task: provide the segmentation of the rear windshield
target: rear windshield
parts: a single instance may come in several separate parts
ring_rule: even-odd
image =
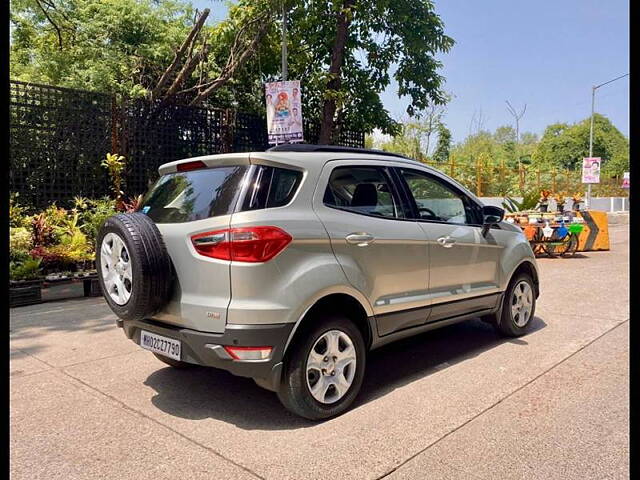
[[[220,167],[166,174],[159,179],[146,196],[140,210],[148,215],[155,223],[177,223],[188,222],[232,213],[239,193],[242,180],[248,168],[247,166],[226,166]]]

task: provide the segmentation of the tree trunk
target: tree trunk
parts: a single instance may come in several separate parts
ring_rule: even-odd
[[[341,9],[337,16],[337,25],[335,42],[334,42],[329,73],[330,80],[328,81],[325,94],[319,139],[319,144],[329,144],[333,143],[334,120],[337,104],[334,94],[341,88],[341,71],[343,63],[349,24],[350,8],[352,7],[355,0],[343,0],[343,4]]]

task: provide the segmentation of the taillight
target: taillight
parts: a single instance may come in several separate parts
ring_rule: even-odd
[[[178,172],[182,172],[194,170],[199,169],[207,168],[207,166],[204,162],[200,161],[189,161],[191,162],[186,162],[178,164],[176,168]]]
[[[200,254],[208,257],[226,260],[255,263],[268,261],[279,253],[292,241],[292,237],[286,232],[276,227],[266,226],[258,227],[234,228],[203,233],[191,237],[195,250]]]

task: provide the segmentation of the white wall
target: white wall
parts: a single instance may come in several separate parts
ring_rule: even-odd
[[[626,197],[592,197],[589,209],[594,210],[610,212],[623,211],[629,211],[629,199]],[[487,205],[501,206],[504,199],[503,197],[480,197],[481,201]],[[549,205],[549,211],[555,211],[555,201],[550,198]],[[572,202],[569,198],[565,203],[566,207],[570,208]],[[514,200],[521,201],[523,197],[514,197]]]

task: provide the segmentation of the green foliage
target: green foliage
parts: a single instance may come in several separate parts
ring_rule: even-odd
[[[95,256],[95,243],[98,232],[105,220],[116,213],[115,200],[106,197],[99,199],[91,199],[76,197],[70,210],[65,209],[53,204],[25,220],[20,220],[24,215],[18,215],[16,208],[27,209],[12,201],[14,218],[12,224],[23,225],[10,228],[10,245],[11,279],[33,278],[28,275],[36,276],[36,271],[52,272],[73,271],[79,268],[90,268]],[[131,208],[136,207],[139,197],[126,204]]]
[[[438,127],[438,140],[436,148],[434,152],[433,157],[434,161],[441,163],[447,162],[449,158],[451,146],[451,133],[449,129],[441,122]]]
[[[9,265],[10,280],[18,281],[19,280],[30,280],[37,279],[41,274],[41,259],[29,257],[21,261],[11,261]]]
[[[115,201],[107,197],[95,200],[84,199],[80,204],[76,203],[79,216],[80,227],[87,236],[88,240],[92,245],[95,244],[99,230],[102,226],[107,218],[117,213]]]
[[[547,168],[561,168],[580,169],[582,164],[582,158],[589,156],[590,117],[571,125],[566,123],[557,123],[548,126],[538,144],[533,156],[533,161],[536,165]],[[620,175],[629,169],[629,141],[604,115],[594,114],[593,156],[603,158],[603,165],[601,176],[610,176]]]
[[[530,190],[532,191],[526,192],[521,201],[518,201],[511,197],[506,197],[503,202],[502,205],[505,210],[510,213],[523,211],[530,210],[534,209],[538,203],[539,197],[539,192],[536,190]]]
[[[444,26],[430,0],[378,0],[371,2],[356,0],[348,12],[349,24],[342,73],[342,81],[339,90],[326,90],[330,78],[328,73],[336,31],[336,13],[345,3],[340,0],[329,1],[307,0],[292,3],[289,19],[289,77],[301,79],[304,90],[306,116],[320,118],[325,97],[337,98],[337,121],[368,132],[376,128],[387,134],[399,134],[400,127],[383,106],[380,95],[391,83],[393,76],[398,86],[398,94],[409,98],[410,102],[406,112],[411,116],[416,115],[434,104],[444,104],[447,96],[442,89],[444,79],[437,71],[442,67],[435,54],[449,51],[455,41],[444,33]],[[397,65],[392,73],[391,65]]]
[[[10,65],[12,76],[20,80],[136,96],[145,95],[150,84],[156,80],[172,59],[175,48],[185,37],[192,23],[193,9],[188,2],[168,0],[159,2],[152,0],[58,0],[51,2],[36,0],[12,0],[11,5],[12,42],[10,48]]]
[[[31,232],[26,227],[10,227],[9,246],[10,244],[10,259],[13,261],[24,259],[28,254],[33,245]]]
[[[446,97],[442,89],[444,79],[438,72],[441,66],[435,55],[449,51],[454,42],[444,31],[443,24],[431,0],[377,0],[373,3],[356,0],[347,13],[350,20],[341,84],[339,90],[328,90],[327,85],[330,79],[328,68],[336,35],[336,14],[344,5],[343,1],[285,0],[288,16],[289,78],[301,79],[304,90],[304,109],[306,118],[319,118],[325,98],[332,97],[338,100],[337,123],[368,131],[379,128],[385,133],[398,133],[399,126],[382,104],[380,93],[391,84],[393,76],[398,86],[398,94],[409,97],[408,115],[417,115],[432,105],[445,103]],[[193,25],[194,10],[189,2],[182,0],[59,0],[43,2],[39,0],[13,0],[11,4],[11,30],[10,65],[12,77],[20,80],[120,94],[132,97],[148,96]],[[220,107],[237,107],[245,111],[264,113],[263,83],[280,78],[280,33],[277,25],[272,21],[250,61],[234,72],[232,78],[208,98],[207,103]],[[181,89],[193,88],[200,79],[213,79],[223,71],[238,33],[266,11],[271,19],[282,7],[282,2],[273,0],[240,0],[229,7],[227,18],[215,25],[205,25],[202,32],[209,49],[206,61],[193,71]]]
[[[124,194],[122,190],[123,174],[126,165],[126,161],[124,156],[116,154],[107,153],[105,159],[101,162],[101,166],[107,170],[111,183],[111,189],[115,195],[116,202],[121,202]]]
[[[383,150],[401,154],[422,162],[428,161],[430,156],[435,136],[438,135],[438,145],[436,149],[441,148],[439,155],[448,155],[448,150],[450,143],[451,136],[450,132],[442,122],[442,118],[446,111],[444,106],[432,106],[421,114],[420,118],[410,121],[401,124],[401,128],[399,133],[391,137],[389,141],[383,142],[378,146]]]
[[[48,255],[56,258],[56,261],[66,265],[71,264],[88,261],[94,259],[94,254],[92,246],[88,241],[86,236],[80,230],[76,230],[71,233],[66,233],[61,235],[59,244],[50,247],[46,249],[44,257]]]

